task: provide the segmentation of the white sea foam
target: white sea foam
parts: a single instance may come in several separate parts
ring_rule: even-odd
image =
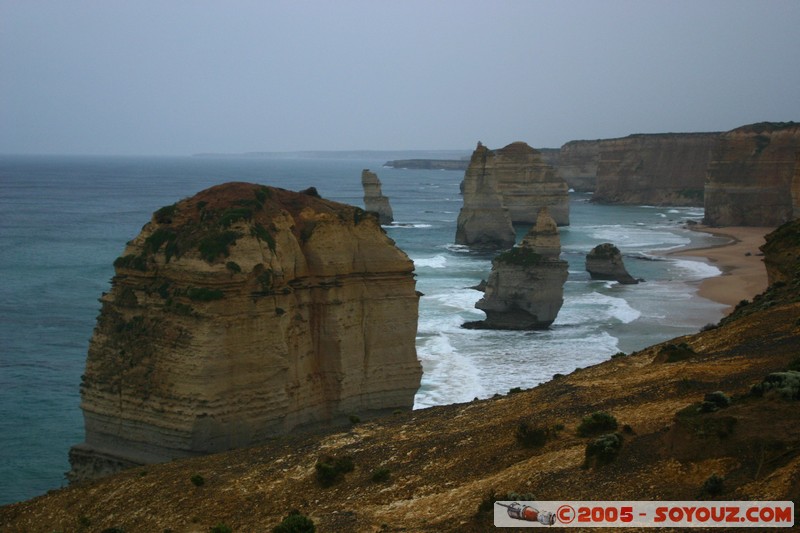
[[[471,250],[468,246],[456,244],[448,244],[444,246],[448,250],[452,252],[461,253],[469,253],[472,251]]]
[[[675,233],[658,228],[620,225],[607,225],[603,226],[598,226],[589,232],[590,237],[600,242],[611,242],[620,248],[627,247],[641,247],[671,245],[684,245],[691,242],[689,238]]]
[[[416,268],[426,267],[428,268],[441,269],[446,268],[447,264],[447,258],[442,255],[435,255],[437,256],[426,258],[419,258],[413,259],[414,264]]]
[[[698,280],[718,276],[723,272],[720,269],[712,265],[702,261],[688,260],[674,260],[674,265],[683,272],[682,278],[689,280]]]
[[[421,223],[404,223],[394,222],[391,224],[384,227],[397,228],[409,229],[422,228],[431,228],[432,226],[431,224]]]
[[[625,324],[632,322],[641,316],[641,312],[630,306],[625,299],[602,294],[596,291],[590,293],[574,295],[566,300],[555,322],[556,325],[582,325],[592,323],[606,323],[612,319]]]
[[[417,353],[423,368],[422,384],[415,398],[414,408],[416,409],[449,403],[465,402],[483,396],[485,392],[480,382],[478,369],[471,360],[460,353],[452,346],[450,336],[445,333],[440,333],[418,342]]]
[[[427,298],[441,306],[458,310],[470,311],[474,309],[474,305],[483,295],[483,293],[474,289],[465,288],[433,295]]]

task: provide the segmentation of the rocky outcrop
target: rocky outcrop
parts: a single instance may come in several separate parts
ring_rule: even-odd
[[[586,256],[586,269],[589,273],[592,279],[607,280],[613,280],[623,284],[636,284],[639,282],[629,274],[625,268],[621,252],[618,248],[611,243],[603,243],[592,249]]]
[[[560,175],[565,180],[569,187],[579,192],[590,192],[595,190],[600,147],[601,140],[578,140],[568,142],[561,147],[559,154],[557,166]]]
[[[377,213],[380,224],[387,225],[393,223],[393,212],[388,198],[382,194],[381,183],[377,175],[368,169],[363,169],[361,177],[362,185],[364,193],[364,202],[366,211]]]
[[[765,122],[741,127],[722,134],[708,168],[708,178],[705,188],[705,223],[714,226],[777,226],[795,217],[800,208],[800,124],[791,122],[785,123],[771,123]]]
[[[563,287],[568,275],[567,262],[559,259],[560,251],[560,240],[556,223],[549,214],[547,208],[542,208],[539,212],[536,223],[518,246],[498,255],[493,261],[492,270],[485,289],[484,297],[474,305],[488,315],[484,321],[466,323],[464,327],[476,329],[500,329],[523,330],[544,329],[550,326],[555,319],[563,303]]]
[[[706,172],[712,151],[719,137],[719,133],[668,133],[664,134],[639,134],[617,139],[607,139],[600,141],[597,171],[597,180],[593,201],[604,203],[646,205],[702,206]]]
[[[784,224],[774,231],[765,236],[765,243],[760,248],[764,255],[764,260],[769,284],[772,285],[779,282],[786,283],[800,276],[800,218]]]
[[[375,217],[361,209],[321,199],[313,189],[300,193],[252,184],[228,182],[157,211],[116,262],[111,292],[102,296],[102,307],[90,345],[80,391],[87,440],[71,450],[71,479],[82,479],[134,464],[144,464],[258,444],[296,428],[338,424],[352,414],[367,415],[411,407],[422,374],[415,350],[418,302],[412,262],[381,229]]]
[[[569,225],[569,206],[568,187],[555,168],[545,162],[541,153],[523,142],[515,142],[495,151],[489,171],[493,176],[504,206],[508,210],[512,223],[534,224],[540,208],[547,207],[552,217],[558,225]]]
[[[496,177],[493,173],[495,154],[479,142],[472,156],[462,184],[463,206],[458,215],[455,243],[478,249],[505,249],[514,245],[516,237],[508,211],[504,206],[497,188]]]

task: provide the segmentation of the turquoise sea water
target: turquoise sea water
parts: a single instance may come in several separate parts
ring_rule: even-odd
[[[426,295],[421,298],[417,350],[425,373],[414,406],[418,408],[482,398],[516,387],[528,388],[562,373],[602,361],[618,351],[628,352],[692,331],[721,318],[722,306],[695,296],[697,281],[720,272],[702,261],[663,256],[658,252],[686,245],[697,246],[713,243],[715,238],[682,229],[682,221],[702,218],[702,209],[594,205],[585,194],[571,194],[571,226],[561,229],[563,257],[570,264],[564,305],[552,329],[542,332],[498,332],[461,329],[459,324],[484,316],[473,307],[481,294],[469,288],[488,276],[491,258],[453,245],[456,218],[462,202],[458,191],[463,172],[382,168],[385,156],[327,154],[315,157],[186,157],[164,158],[97,157],[0,157],[0,480],[0,504],[27,499],[63,485],[69,446],[84,440],[78,387],[102,292],[109,290],[113,261],[156,209],[224,181],[250,181],[296,190],[315,185],[323,197],[363,206],[360,177],[363,167],[377,171],[395,212],[396,223],[386,231],[415,262],[419,290]],[[648,281],[630,286],[590,280],[584,269],[584,254],[600,242],[613,242],[623,251],[629,272]],[[395,158],[421,157],[411,152]]]

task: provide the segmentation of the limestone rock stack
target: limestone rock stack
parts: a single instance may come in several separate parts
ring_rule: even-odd
[[[553,219],[560,226],[569,224],[569,207],[568,186],[554,167],[546,163],[541,153],[523,142],[515,142],[494,151],[492,172],[504,206],[508,209],[512,223],[535,223],[539,209],[547,207]]]
[[[629,274],[625,268],[621,252],[618,248],[611,243],[603,243],[592,249],[586,256],[586,269],[590,274],[592,279],[607,280],[614,280],[624,284],[636,284],[639,282]]]
[[[536,223],[518,246],[500,254],[494,260],[483,298],[476,303],[476,308],[483,310],[487,316],[484,321],[468,323],[464,327],[479,329],[502,329],[523,330],[544,329],[550,326],[555,319],[563,303],[563,287],[568,275],[568,263],[559,258],[561,246],[557,226],[545,207],[539,211]]]
[[[351,414],[367,415],[411,406],[422,375],[415,349],[418,308],[412,262],[381,229],[375,217],[361,209],[321,199],[313,188],[301,193],[246,183],[230,183],[214,187],[157,211],[116,262],[111,291],[101,297],[102,307],[90,345],[81,390],[87,440],[70,451],[71,480],[95,477],[120,468],[257,444],[296,428],[335,424]]]
[[[765,122],[740,127],[722,134],[709,166],[705,192],[705,223],[714,226],[777,226],[796,217],[800,209],[800,123],[773,123]]]
[[[382,194],[381,183],[377,175],[368,169],[363,169],[361,177],[362,185],[364,193],[364,202],[366,211],[377,213],[380,224],[387,225],[393,223],[393,212],[389,202],[389,198]]]
[[[473,153],[462,184],[463,206],[458,215],[455,243],[479,249],[506,249],[514,245],[516,236],[507,210],[498,191],[494,167],[495,154],[479,142]]]

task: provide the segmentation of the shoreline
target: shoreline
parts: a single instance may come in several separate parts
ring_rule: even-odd
[[[721,270],[721,274],[700,281],[696,295],[729,306],[725,311],[727,315],[741,300],[749,300],[766,289],[768,285],[766,270],[762,258],[762,254],[759,248],[765,241],[764,237],[776,228],[770,227],[746,227],[740,226],[712,227],[699,224],[686,227],[690,230],[707,233],[715,236],[728,238],[729,242],[698,248],[687,248],[671,251],[667,255],[702,258]]]

